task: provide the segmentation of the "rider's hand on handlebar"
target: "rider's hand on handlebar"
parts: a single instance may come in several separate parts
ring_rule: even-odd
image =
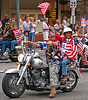
[[[66,56],[62,59],[66,59],[68,57]]]
[[[52,45],[52,41],[50,41],[46,44],[48,45]]]

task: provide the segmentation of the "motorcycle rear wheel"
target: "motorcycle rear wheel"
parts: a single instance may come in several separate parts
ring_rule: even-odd
[[[76,87],[78,80],[78,78],[75,72],[70,70],[69,72],[68,70],[67,77],[67,84],[69,85],[61,89],[63,92],[70,92]]]
[[[6,74],[3,79],[2,83],[2,87],[3,91],[5,94],[6,95],[11,98],[18,98],[19,97],[24,93],[25,89],[25,83],[23,79],[22,79],[21,83],[17,86],[16,84],[19,78],[19,75],[14,73],[15,74]]]

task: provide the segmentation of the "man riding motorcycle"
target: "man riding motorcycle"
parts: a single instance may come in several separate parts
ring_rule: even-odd
[[[77,50],[76,41],[73,39],[72,34],[72,29],[68,27],[66,27],[63,32],[65,37],[62,37],[56,34],[56,38],[59,42],[60,40],[60,44],[63,40],[64,42],[63,41],[61,49],[62,53],[62,57],[63,59],[61,63],[62,67],[62,74],[63,78],[60,80],[65,82],[66,80],[67,82],[67,68],[66,64],[71,62],[72,61],[73,62],[77,60]],[[51,92],[49,96],[50,97],[54,97],[56,93],[56,88],[58,84],[58,77],[57,79],[58,68],[55,67],[57,66],[53,66],[51,67],[50,68],[50,78],[51,88],[52,86]],[[48,44],[52,44],[53,46],[57,46],[56,42],[50,42],[52,43],[49,42]]]
[[[9,43],[13,40],[17,40],[15,39],[17,38],[13,37],[13,32],[10,26],[10,23],[8,22],[6,22],[5,26],[5,30],[3,32],[3,37],[2,35],[3,38],[1,51],[1,57],[5,51],[6,46],[9,45],[11,44]]]
[[[76,41],[73,39],[72,34],[72,29],[68,27],[64,29],[63,34],[64,32],[64,37],[62,37],[56,34],[56,38],[61,44],[62,42],[62,49],[61,47],[62,55],[63,59],[61,65],[62,63],[62,74],[63,78],[60,80],[65,82],[66,80],[67,82],[67,68],[66,64],[72,62],[70,61],[75,62],[73,61],[77,60],[77,50]],[[51,88],[51,92],[49,96],[50,97],[54,97],[56,93],[56,89],[58,85],[58,80],[57,73],[58,75],[58,70],[57,66],[53,66],[53,64],[50,68],[50,83],[52,90]],[[47,45],[51,45],[52,43],[53,47],[54,47],[58,46],[58,42],[53,42],[49,41],[48,43],[47,41]],[[29,44],[33,45],[36,43],[34,42],[27,41],[29,42]],[[41,43],[40,45],[37,45],[37,47],[41,47]]]

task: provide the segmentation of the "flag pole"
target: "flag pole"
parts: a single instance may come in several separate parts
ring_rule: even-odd
[[[83,26],[83,35],[84,33],[84,24]]]
[[[44,20],[46,18],[45,14],[44,16]]]

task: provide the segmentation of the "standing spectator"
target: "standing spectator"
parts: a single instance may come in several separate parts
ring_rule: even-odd
[[[43,39],[44,41],[48,41],[48,33],[50,28],[51,30],[51,27],[48,23],[48,18],[45,18],[43,24],[42,22],[43,34]]]
[[[55,33],[60,35],[60,34],[64,28],[63,26],[65,25],[61,24],[60,25],[60,20],[58,19],[57,18],[56,23],[54,26]]]
[[[23,23],[23,30],[27,32],[28,32],[28,36],[29,36],[30,28],[29,16],[25,16],[25,21]]]
[[[64,16],[63,23],[64,24],[64,28],[66,28],[69,24],[67,22],[67,18],[68,17]]]
[[[8,22],[11,24],[12,21],[11,18],[8,18],[7,21]]]
[[[37,26],[38,25],[34,24],[34,18],[32,17],[30,17],[30,41],[33,42],[35,41],[35,29]],[[33,46],[31,44],[30,46],[30,50],[33,50]]]
[[[78,27],[79,27],[79,24],[77,19],[75,22],[75,26]]]
[[[5,25],[5,24],[7,21],[7,13],[6,15],[5,13],[4,18],[2,21],[2,28],[4,31]]]

